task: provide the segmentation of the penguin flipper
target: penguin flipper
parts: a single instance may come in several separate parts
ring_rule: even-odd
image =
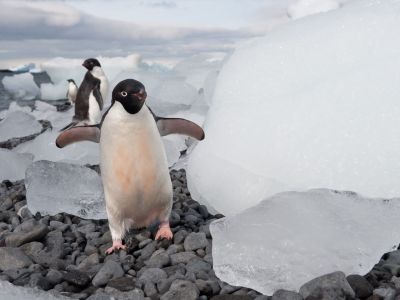
[[[99,86],[96,86],[93,90],[93,96],[94,96],[96,100],[99,105],[100,110],[102,110],[104,105],[103,99],[100,91]]]
[[[96,124],[91,126],[79,126],[70,128],[64,131],[57,137],[56,141],[56,145],[58,148],[62,148],[73,143],[83,141],[91,141],[96,143],[100,143],[100,128]]]
[[[172,134],[182,134],[187,135],[194,138],[198,140],[204,140],[205,134],[202,128],[193,122],[185,119],[179,118],[168,118],[156,117],[156,123],[161,136]]]

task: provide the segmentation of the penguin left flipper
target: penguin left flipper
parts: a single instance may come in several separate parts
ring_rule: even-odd
[[[100,143],[100,129],[98,125],[93,125],[89,126],[80,126],[72,127],[64,131],[57,137],[56,141],[56,145],[58,148],[62,148],[73,143],[83,141],[91,141],[96,143]]]
[[[93,95],[95,98],[99,106],[100,110],[102,110],[104,105],[103,99],[101,94],[99,86],[97,86],[97,87],[93,89]]]
[[[198,140],[203,140],[205,136],[203,129],[195,123],[185,119],[179,118],[168,118],[156,117],[156,123],[161,136],[172,134],[182,134],[187,135],[194,138]]]

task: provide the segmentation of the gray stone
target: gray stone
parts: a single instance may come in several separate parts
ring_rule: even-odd
[[[363,276],[357,275],[348,275],[346,279],[355,293],[356,297],[359,298],[367,298],[373,294],[373,287]]]
[[[144,300],[144,295],[142,291],[138,289],[133,290],[128,292],[122,292],[116,289],[110,287],[106,287],[105,290],[105,292],[113,297],[113,299],[120,300]]]
[[[125,291],[129,291],[134,289],[135,287],[135,281],[130,277],[119,277],[121,278],[116,278],[109,281],[107,285],[107,287],[110,287],[124,292]]]
[[[170,255],[171,264],[174,265],[181,263],[182,263],[186,264],[187,263],[192,259],[197,257],[195,253],[191,251],[186,251],[188,252],[179,252],[175,254]]]
[[[3,271],[10,269],[19,268],[24,268],[28,267],[33,263],[31,259],[19,248],[18,248],[2,247],[4,248],[0,248],[0,270]]]
[[[218,295],[211,298],[211,300],[253,300],[253,297],[246,295],[238,295],[223,294],[219,295]]]
[[[156,248],[156,243],[154,240],[152,243],[148,244],[142,249],[140,253],[141,253],[141,258],[144,260],[146,260],[151,257],[151,255],[155,252]]]
[[[3,272],[3,274],[9,277],[10,279],[15,280],[20,277],[27,273],[32,273],[29,269],[25,268],[17,268],[13,269],[9,269]]]
[[[47,234],[45,243],[46,247],[46,253],[53,258],[63,258],[64,254],[64,239],[61,232],[59,231],[52,231]]]
[[[355,298],[355,294],[351,287],[347,281],[343,272],[335,272],[329,274],[318,277],[308,282],[301,287],[299,291],[303,298],[312,297],[318,298],[322,298],[328,300],[335,300],[351,298]]]
[[[109,260],[103,265],[92,281],[92,284],[97,287],[105,285],[110,279],[121,277],[125,274],[120,264],[111,260]]]
[[[197,232],[199,233],[192,232],[185,238],[184,245],[185,250],[188,251],[206,248],[207,244],[208,246],[208,241],[204,232]]]
[[[87,224],[83,226],[77,227],[77,231],[82,233],[86,235],[87,234],[95,231],[96,229],[96,227],[94,223],[91,223]]]
[[[63,279],[69,283],[76,286],[83,287],[87,286],[90,282],[91,281],[89,276],[86,274],[82,272],[78,271],[69,271],[63,274]]]
[[[54,221],[50,221],[49,226],[54,229],[57,230],[61,231],[62,232],[66,231],[70,226],[67,224],[62,223],[64,222]]]
[[[170,258],[168,254],[164,251],[161,252],[153,254],[150,259],[145,262],[145,265],[152,268],[161,268],[168,265],[170,262]]]
[[[395,250],[397,251],[393,251],[387,254],[385,259],[383,263],[381,264],[389,264],[400,265],[400,250]]]
[[[281,290],[277,290],[272,296],[272,300],[303,300],[303,297],[299,294],[293,291]]]
[[[192,272],[197,275],[200,271],[206,272],[210,271],[212,268],[212,266],[200,258],[194,258],[188,262],[186,266],[186,270],[189,272]]]
[[[382,268],[388,271],[393,275],[395,276],[399,276],[400,274],[400,265],[394,264],[384,264],[383,263]]]
[[[164,279],[157,284],[157,288],[160,294],[162,294],[166,293],[169,289],[174,279],[168,278],[166,279]]]
[[[46,277],[48,281],[54,285],[61,283],[63,279],[63,275],[60,271],[52,269],[50,269],[47,274]]]
[[[100,260],[100,256],[96,253],[95,253],[91,255],[82,260],[79,264],[77,268],[77,269],[81,271],[85,271],[87,270],[94,265],[95,265],[99,264]]]
[[[24,244],[42,239],[48,232],[48,228],[46,225],[42,224],[38,224],[28,230],[27,230],[15,232],[11,234],[6,237],[5,242],[7,247],[18,247]]]
[[[39,273],[36,273],[31,275],[28,286],[33,288],[37,288],[36,287],[46,291],[51,289],[53,286],[48,280]]]
[[[174,234],[174,244],[179,244],[183,243],[185,239],[188,234],[189,233],[185,230],[180,230]]]
[[[160,300],[195,300],[197,299],[199,295],[199,291],[195,284],[189,281],[188,281],[177,279],[172,283],[170,288],[168,292],[161,296]]]
[[[394,289],[390,288],[382,288],[384,287],[376,289],[373,292],[373,294],[379,296],[379,297],[384,299],[385,300],[394,300],[395,296],[396,296],[396,292]]]
[[[261,295],[257,296],[254,300],[270,300],[270,297],[269,297],[265,295]]]
[[[155,284],[156,284],[167,278],[167,274],[164,270],[157,268],[149,268],[140,273],[139,279],[138,277],[139,282],[143,282],[143,283],[147,282],[151,282]]]
[[[148,297],[152,297],[156,295],[157,295],[157,290],[154,283],[150,282],[146,282],[144,286],[144,288],[143,290],[146,296]]]

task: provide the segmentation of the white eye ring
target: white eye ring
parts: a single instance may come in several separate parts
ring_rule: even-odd
[[[127,93],[128,92],[125,91],[121,92],[121,95],[124,97],[128,96],[127,95]]]

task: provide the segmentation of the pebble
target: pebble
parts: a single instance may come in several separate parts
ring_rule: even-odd
[[[192,259],[197,257],[195,253],[191,251],[187,251],[185,252],[181,252],[174,254],[170,255],[171,264],[174,265],[181,263],[187,263]]]
[[[303,300],[303,297],[299,294],[293,291],[282,290],[281,288],[281,290],[278,290],[272,295],[272,299],[270,300]]]
[[[33,263],[31,259],[19,248],[1,247],[0,248],[0,270],[3,271],[16,268],[24,268],[28,267]]]
[[[71,284],[76,286],[83,287],[87,286],[90,282],[91,281],[90,277],[86,274],[82,272],[78,271],[68,271],[63,274],[63,279],[67,282]]]
[[[7,236],[5,242],[7,247],[18,247],[26,243],[39,240],[43,238],[48,232],[48,228],[46,225],[42,224],[38,224],[26,230],[16,231],[13,233]]]
[[[359,298],[367,298],[373,294],[373,287],[363,276],[357,275],[348,275],[346,279],[355,293],[356,297]]]
[[[160,300],[195,300],[197,299],[199,295],[199,291],[195,284],[189,281],[188,281],[177,279],[172,283],[170,288],[168,292],[161,296]]]
[[[95,276],[92,281],[92,284],[97,287],[106,285],[109,280],[124,276],[124,272],[120,264],[111,260],[109,260],[104,264]]]
[[[137,275],[139,275],[138,278],[139,282],[145,283],[146,282],[151,282],[155,284],[156,284],[167,278],[167,273],[163,270],[159,268],[148,268],[150,269],[146,269],[142,272]]]
[[[188,251],[200,249],[204,249],[208,245],[208,241],[204,232],[200,232],[196,233],[197,232],[192,232],[185,238],[184,243],[184,247],[186,251]]]

